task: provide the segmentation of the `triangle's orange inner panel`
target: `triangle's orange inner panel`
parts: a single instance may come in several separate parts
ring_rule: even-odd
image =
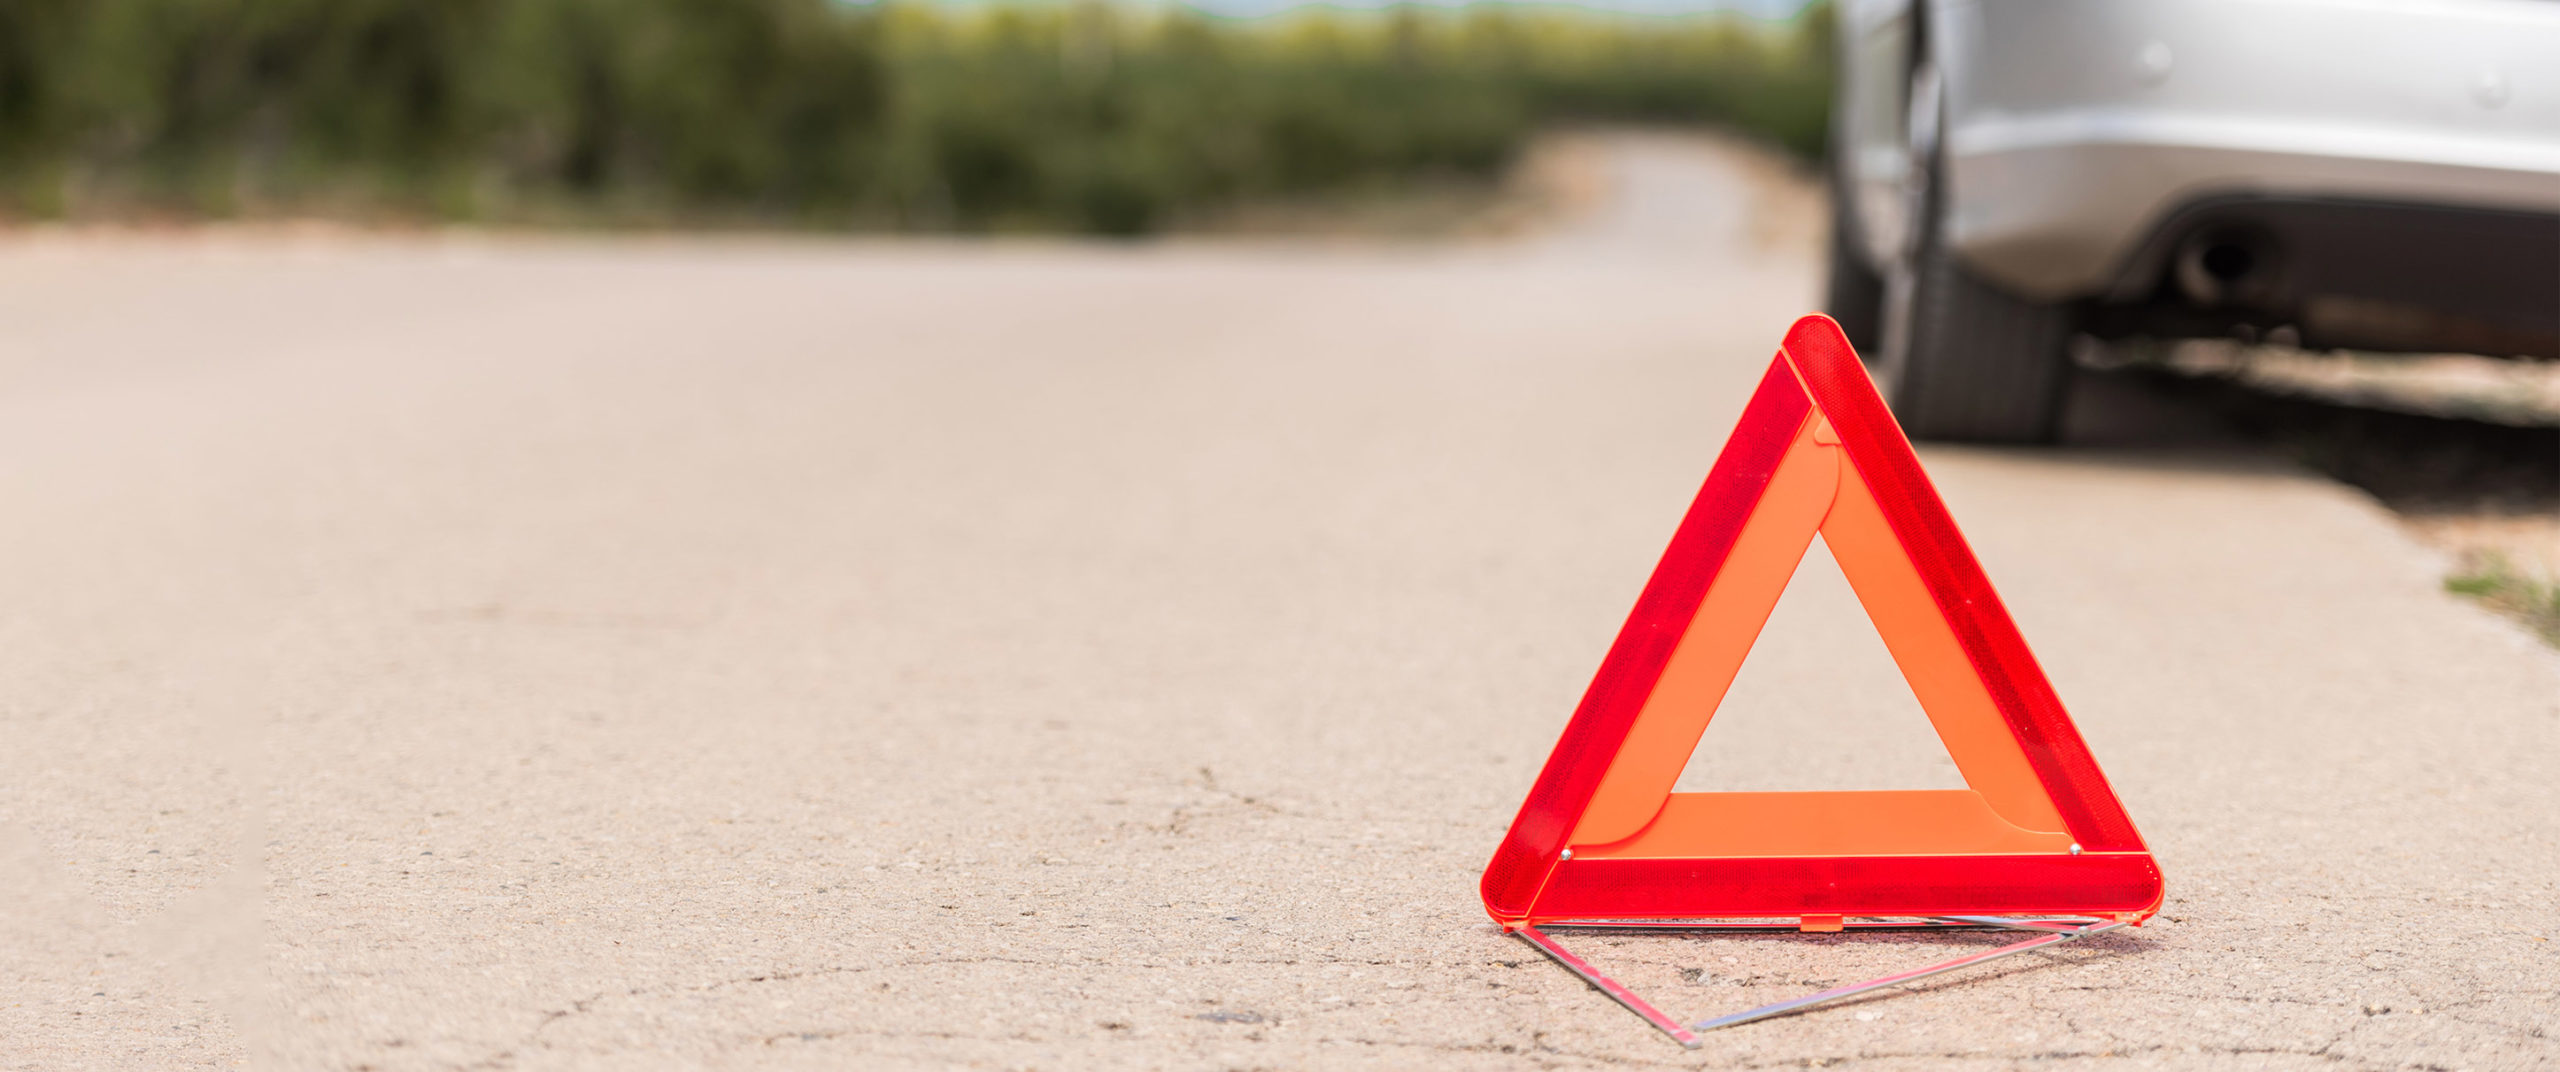
[[[1570,838],[1576,856],[1585,858],[1886,855],[2067,852],[2071,841],[2060,818],[1867,488],[1817,410],[1797,433]],[[1822,536],[1968,785],[1968,789],[1829,793],[1671,793],[1673,787],[1817,531]]]
[[[1685,859],[1720,857],[1849,856],[2068,852],[2068,834],[2030,831],[2011,825],[1992,812],[1979,792],[1964,789],[1827,792],[1730,792],[1669,794],[1658,818],[1636,837],[1612,845],[1575,848],[1577,856],[1595,859],[1649,857]]]

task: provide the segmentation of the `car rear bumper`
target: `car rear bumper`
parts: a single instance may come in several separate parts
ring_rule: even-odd
[[[2357,3],[2304,0],[1986,0],[1949,9],[1940,47],[1974,51],[1951,62],[1946,150],[1947,242],[1985,276],[2024,295],[2049,300],[2097,296],[2121,287],[2144,247],[2184,209],[2228,199],[2272,198],[2453,206],[2560,215],[2560,10],[2554,0],[2443,0]]]
[[[2235,196],[2190,202],[2149,233],[2084,319],[2084,327],[2098,334],[2219,335],[2241,325],[2290,328],[2303,346],[2388,351],[2449,351],[2560,359],[2560,213],[2280,196]]]

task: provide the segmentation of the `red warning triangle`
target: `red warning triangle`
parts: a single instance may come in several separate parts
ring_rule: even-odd
[[[2161,905],[2162,881],[2151,857],[1839,329],[1828,317],[1810,316],[1795,323],[1482,879],[1486,910],[1506,928],[1567,920],[2065,914],[2145,919]],[[1863,792],[1673,793],[1674,784],[1815,534],[1822,535],[1969,788]]]

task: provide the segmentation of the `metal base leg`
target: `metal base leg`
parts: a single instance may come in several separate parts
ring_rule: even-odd
[[[2122,921],[2093,921],[2080,925],[2044,924],[2040,921],[2009,921],[1991,917],[1947,917],[1984,926],[2045,932],[2037,937],[1887,977],[1826,990],[1810,995],[1699,1022],[1693,1026],[1699,1032],[1783,1015],[1869,991],[1908,982],[2038,948],[2053,945],[2124,926]]]
[[[1697,1048],[1701,1041],[1681,1024],[1564,949],[1551,938],[1534,927],[1524,927],[1512,933],[1527,941],[1546,955],[1673,1038],[1686,1048]]]
[[[1879,979],[1834,988],[1805,996],[1699,1022],[1686,1028],[1557,944],[1553,938],[1532,926],[1512,932],[1689,1049],[1702,1044],[1695,1033],[1794,1013],[1841,999],[2122,927],[2126,922],[2082,917],[2031,919],[1984,916],[1946,916],[1904,922],[1851,924],[1851,929],[2003,929],[2039,932],[2036,937]],[[1792,925],[1719,923],[1683,924],[1580,922],[1550,925],[1559,928],[1627,931],[1701,930],[1708,931],[1761,930],[1794,930]]]

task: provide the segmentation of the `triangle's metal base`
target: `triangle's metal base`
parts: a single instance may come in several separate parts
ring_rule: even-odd
[[[2039,932],[2036,937],[1875,980],[1844,986],[1684,1026],[1562,947],[1553,937],[1534,926],[1525,926],[1511,932],[1690,1049],[1701,1045],[1697,1033],[1792,1013],[1832,1001],[2125,926],[2125,921],[2082,917],[2013,918],[1993,916],[1944,916],[1846,921],[1841,926],[1850,930],[2004,929]],[[1549,923],[1550,930],[1641,931],[1798,931],[1796,922],[1671,922],[1594,920]]]

